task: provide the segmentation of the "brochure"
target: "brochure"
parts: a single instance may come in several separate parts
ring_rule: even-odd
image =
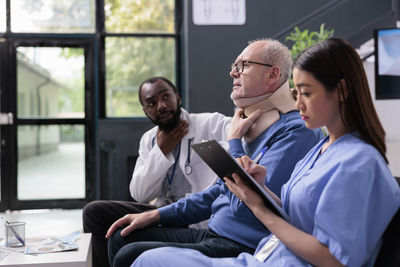
[[[28,254],[41,254],[46,253],[66,251],[77,250],[79,245],[75,243],[77,239],[80,234],[80,231],[76,231],[72,233],[65,236],[44,236],[32,237],[26,238],[25,242],[26,246],[16,247],[5,247],[4,241],[0,246],[0,260],[4,258],[9,252],[23,253]]]
[[[43,237],[31,238],[27,240],[27,245],[25,249],[25,254],[38,254],[56,252],[76,250],[78,249],[78,245],[75,242],[81,231],[76,231],[66,236],[60,237]]]

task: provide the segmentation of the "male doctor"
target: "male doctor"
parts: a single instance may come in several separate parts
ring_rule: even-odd
[[[205,139],[226,140],[226,131],[231,118],[218,113],[208,113],[190,114],[181,107],[182,102],[180,96],[172,82],[163,77],[153,77],[144,81],[139,88],[139,100],[146,115],[156,126],[145,133],[140,140],[139,153],[129,188],[132,198],[136,201],[94,201],[85,206],[83,210],[83,218],[84,232],[92,232],[93,265],[97,267],[109,266],[107,256],[107,241],[105,237],[108,228],[117,220],[129,213],[139,213],[151,209],[164,206],[180,199],[191,193],[195,193],[203,190],[214,184],[218,177],[191,149],[190,145],[201,141]],[[151,201],[152,205],[143,204]]]

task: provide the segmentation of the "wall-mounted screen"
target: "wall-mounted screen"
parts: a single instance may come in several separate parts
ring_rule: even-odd
[[[395,28],[393,29],[381,29],[375,30],[375,79],[376,99],[400,99],[400,28]]]

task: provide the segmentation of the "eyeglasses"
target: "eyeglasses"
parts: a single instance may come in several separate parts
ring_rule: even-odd
[[[273,65],[269,64],[263,63],[247,60],[241,60],[236,63],[237,64],[233,63],[231,66],[231,70],[233,70],[235,68],[238,73],[241,74],[244,70],[244,63],[249,63],[261,65],[271,67],[273,67]]]

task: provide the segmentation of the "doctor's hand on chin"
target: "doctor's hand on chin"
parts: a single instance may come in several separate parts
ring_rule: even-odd
[[[179,144],[182,138],[188,133],[188,129],[189,125],[185,120],[180,120],[180,121],[177,127],[168,132],[160,130],[157,134],[157,143],[164,155],[166,155],[172,151],[173,151],[175,147]]]

